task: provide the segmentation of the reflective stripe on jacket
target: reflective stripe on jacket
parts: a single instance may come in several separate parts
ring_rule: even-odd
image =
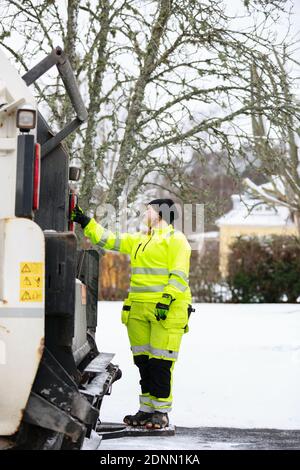
[[[84,228],[84,235],[88,237],[93,244],[98,244],[102,249],[118,251],[130,255],[131,263],[131,280],[129,294],[129,299],[144,301],[159,301],[163,292],[171,294],[174,298],[191,302],[191,294],[188,282],[191,248],[185,236],[182,232],[175,230],[171,224],[162,229],[153,228],[150,235],[145,234],[141,232],[131,233],[114,233],[99,225],[93,217],[88,225]]]

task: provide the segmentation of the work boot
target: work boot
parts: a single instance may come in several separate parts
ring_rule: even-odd
[[[168,414],[162,412],[156,411],[151,415],[150,419],[146,423],[146,428],[149,429],[153,428],[155,429],[159,429],[163,428],[168,427],[169,423],[169,421]]]
[[[150,420],[153,413],[139,411],[134,415],[126,415],[123,420],[124,423],[131,426],[143,426]]]

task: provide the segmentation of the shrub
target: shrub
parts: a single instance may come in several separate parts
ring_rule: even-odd
[[[293,303],[297,302],[300,295],[300,242],[299,238],[292,236],[273,236],[264,238],[252,237],[239,237],[232,245],[229,257],[227,281],[232,297],[231,302],[253,303],[253,302],[276,303],[286,301]]]
[[[219,270],[219,245],[218,241],[205,241],[205,249],[203,253],[199,253],[198,251],[192,251],[190,266],[190,286],[194,302],[221,302],[223,301],[221,281],[221,276]]]

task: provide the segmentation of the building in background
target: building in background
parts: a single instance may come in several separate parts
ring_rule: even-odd
[[[271,206],[263,203],[257,199],[255,200],[246,194],[240,196],[236,194],[231,196],[233,204],[233,208],[217,220],[216,223],[219,228],[220,233],[219,237],[220,241],[219,254],[219,267],[222,277],[225,277],[227,273],[228,258],[230,251],[230,246],[238,236],[256,236],[281,235],[285,236],[298,234],[296,226],[292,220],[288,208],[280,206]]]

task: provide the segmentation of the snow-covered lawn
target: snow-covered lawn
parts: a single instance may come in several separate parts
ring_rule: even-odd
[[[194,304],[196,312],[192,314],[190,321],[190,331],[183,338],[179,359],[175,367],[174,378],[174,407],[170,417],[173,424],[186,427],[217,426],[247,428],[255,428],[300,429],[300,306],[293,304]],[[101,416],[103,422],[122,422],[124,414],[137,412],[138,406],[139,382],[138,370],[133,363],[126,330],[120,319],[122,302],[107,302],[101,301],[98,305],[98,323],[97,342],[100,351],[117,353],[113,362],[119,365],[123,373],[122,379],[113,385],[112,395],[104,398]]]

